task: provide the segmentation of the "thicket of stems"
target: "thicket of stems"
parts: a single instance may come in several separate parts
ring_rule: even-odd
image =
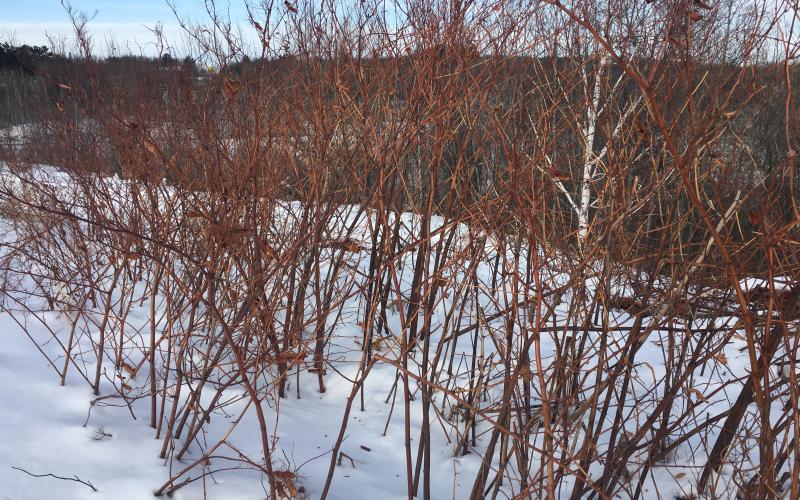
[[[0,198],[5,231],[2,308],[23,325],[35,317],[52,335],[32,340],[60,350],[51,363],[57,378],[82,377],[99,397],[149,401],[148,421],[162,443],[161,458],[187,459],[157,491],[172,494],[223,452],[266,475],[271,495],[290,494],[294,484],[273,432],[279,398],[303,398],[308,379],[323,393],[343,358],[358,364],[322,497],[330,492],[350,411],[369,411],[370,374],[375,366],[392,366],[397,375],[385,403],[402,418],[408,495],[431,498],[433,435],[444,429],[454,457],[476,452],[482,459],[470,497],[605,498],[618,494],[640,497],[655,467],[673,463],[678,452],[698,491],[768,498],[782,488],[800,494],[798,380],[794,370],[779,378],[768,367],[783,359],[796,360],[800,291],[798,280],[797,144],[795,5],[724,2],[709,8],[698,1],[382,2],[367,0],[345,9],[334,3],[250,5],[249,39],[211,9],[211,29],[184,25],[196,58],[219,68],[203,75],[188,66],[155,65],[144,69],[94,57],[87,24],[74,15],[83,71],[59,87],[57,104],[34,128],[45,140],[5,147]],[[229,439],[246,412],[254,412],[261,432],[259,455],[245,456]],[[198,440],[215,411],[238,408],[227,432],[214,444]],[[731,349],[743,346],[745,369],[728,378],[713,375],[728,372]],[[134,329],[129,314],[146,309],[148,327]],[[62,313],[70,328],[52,328],[52,310]],[[341,325],[358,326],[359,338],[352,344]],[[422,426],[411,426],[412,412],[421,412]],[[756,289],[744,281],[754,277],[766,284]],[[719,482],[724,463],[732,480]]]

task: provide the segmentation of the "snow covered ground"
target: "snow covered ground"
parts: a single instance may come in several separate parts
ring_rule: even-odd
[[[76,369],[69,372],[64,388],[57,383],[64,358],[53,338],[63,338],[71,328],[69,318],[62,313],[37,311],[41,322],[21,311],[16,315],[0,314],[0,420],[3,432],[0,442],[0,491],[3,499],[147,499],[178,470],[200,457],[200,447],[193,445],[184,461],[158,459],[162,441],[156,439],[148,421],[149,400],[132,391],[127,402],[120,398],[96,397]],[[353,379],[358,372],[362,331],[357,320],[361,306],[357,295],[348,299],[327,350],[329,365],[326,394],[318,393],[315,375],[290,373],[286,399],[266,398],[264,405],[276,451],[272,462],[276,469],[296,472],[301,497],[318,498],[324,487]],[[353,403],[328,499],[407,499],[406,461],[404,442],[404,411],[399,397],[394,404],[390,396],[397,379],[397,368],[389,362],[378,362],[365,381],[365,411]],[[180,499],[210,498],[224,500],[266,498],[269,490],[261,473],[229,459],[238,455],[259,456],[260,434],[254,412],[240,386],[233,386],[219,400],[227,402],[214,412],[198,439],[203,443],[217,443],[232,427],[237,416],[244,413],[224,445],[207,465],[212,474],[189,473],[192,482],[174,493]],[[481,420],[473,453],[455,457],[456,428],[438,415],[431,419],[433,499],[468,499],[488,437],[489,424]],[[746,374],[748,363],[743,337],[735,336],[719,351],[713,369],[696,373],[675,411],[698,407],[697,414],[714,415],[730,407],[741,385],[733,380]],[[700,437],[691,439],[666,462],[653,466],[642,493],[645,498],[668,498],[691,489],[706,455]],[[633,393],[663,386],[666,345],[673,333],[655,328],[642,348],[633,371]],[[133,306],[124,321],[130,331],[147,329],[151,318],[147,302]],[[78,357],[84,373],[94,373],[91,340],[98,323],[88,324],[79,350],[90,354]],[[654,398],[627,410],[626,427],[632,434],[657,402]],[[410,408],[411,448],[416,451],[421,421],[421,397],[416,397]],[[431,325],[431,347],[440,343],[445,313],[436,314]],[[114,373],[107,373],[101,385],[101,397],[119,393]],[[610,317],[612,327],[630,327],[634,318],[617,310]],[[458,356],[471,353],[471,336],[467,335],[452,344]],[[488,287],[491,246],[478,269],[479,279]],[[568,320],[568,299],[555,306],[554,325]],[[542,335],[541,347],[546,359],[555,350],[555,336]],[[354,254],[352,266],[366,273],[367,250]],[[481,354],[490,358],[496,349],[488,336],[481,340]],[[49,477],[33,477],[18,468],[37,475],[48,474],[90,482],[97,490],[79,482]],[[554,270],[549,277],[550,287],[561,286],[566,278]],[[734,325],[737,318],[715,318],[717,327]],[[397,349],[388,346],[382,354],[388,361],[397,357]],[[454,298],[444,298],[438,307],[443,310],[452,309]],[[602,464],[591,464],[588,473],[594,477],[602,472]],[[625,332],[608,334],[609,343],[624,340]],[[586,373],[591,373],[598,360],[590,356],[586,361]],[[392,332],[401,329],[395,313],[389,319]],[[432,402],[443,410],[447,404],[438,393]],[[484,296],[482,307],[490,314],[493,303]],[[400,278],[405,288],[411,283],[408,271]],[[356,237],[366,242],[365,223]],[[297,379],[301,385],[301,399],[295,398]],[[452,269],[450,277],[458,281],[460,271]],[[413,226],[415,218],[406,213],[407,225]],[[680,341],[691,344],[698,339],[689,336]],[[502,319],[488,326],[502,329]],[[530,437],[535,447],[541,431]],[[411,358],[418,363],[421,354],[418,350]],[[710,326],[699,320],[693,328]],[[725,491],[724,468],[720,491]],[[489,402],[498,395],[489,391]],[[138,389],[145,382],[130,383]],[[628,468],[636,474],[636,462]],[[438,217],[433,228],[443,225]],[[51,367],[43,353],[55,363]],[[591,388],[591,377],[583,384]],[[410,388],[418,396],[419,387]]]
[[[3,429],[0,445],[0,496],[5,500],[66,498],[96,498],[141,499],[152,495],[153,485],[163,481],[164,469],[157,459],[158,443],[147,426],[130,418],[130,414],[117,408],[95,408],[88,424],[86,424],[92,393],[85,385],[71,380],[67,386],[60,388],[56,373],[14,322],[4,315],[1,323],[3,347],[0,351],[0,419]],[[68,477],[77,476],[95,485],[99,493],[80,483],[47,477],[35,478],[11,467],[22,468],[34,474],[51,474]]]
[[[1,325],[3,348],[0,352],[0,417],[4,430],[0,445],[0,498],[5,500],[34,499],[132,499],[152,498],[154,489],[168,478],[169,467],[158,456],[161,442],[153,438],[153,431],[143,417],[134,420],[126,407],[96,405],[89,412],[94,395],[82,380],[70,379],[65,387],[59,387],[57,374],[13,321],[3,314]],[[402,412],[395,412],[393,431],[382,437],[389,407],[382,401],[393,383],[393,373],[385,369],[383,375],[370,377],[367,411],[353,410],[342,450],[355,461],[355,468],[346,458],[337,471],[331,498],[405,498],[404,459],[401,426]],[[290,396],[281,402],[279,444],[288,453],[283,460],[294,469],[299,466],[302,483],[309,497],[318,496],[330,461],[330,449],[339,430],[345,400],[350,390],[349,383],[331,383],[326,395],[315,394],[311,385],[304,392],[304,399],[298,401]],[[267,497],[259,474],[251,470],[219,472],[218,478],[206,480],[209,498],[230,500]],[[476,463],[471,456],[455,459],[449,456],[448,446],[437,446],[439,453],[435,486],[436,498],[464,498],[458,475],[473,476]],[[237,428],[237,443],[257,449],[258,432],[251,417]],[[174,497],[180,499],[203,498],[203,483],[198,482],[176,492]],[[11,467],[21,468],[33,473],[79,478],[93,484],[97,492],[80,483],[47,477],[35,478]],[[223,414],[212,418],[218,429],[223,429],[228,421]],[[146,414],[146,401],[132,405],[137,416]],[[53,323],[62,321],[53,314]]]
[[[4,431],[0,446],[0,491],[4,500],[61,498],[66,499],[151,499],[155,489],[169,478],[170,464],[158,458],[161,442],[155,439],[147,421],[147,400],[133,403],[134,421],[128,408],[118,402],[91,404],[95,397],[85,382],[76,376],[70,376],[65,387],[58,386],[58,375],[16,324],[5,314],[0,316],[3,347],[0,351],[0,418]],[[354,406],[341,452],[354,459],[337,467],[330,499],[406,498],[405,459],[403,452],[402,411],[395,407],[386,437],[383,433],[391,406],[384,401],[391,389],[395,372],[391,366],[377,366],[368,379],[365,413]],[[330,452],[340,427],[345,402],[352,385],[337,375],[328,378],[328,392],[320,395],[309,377],[300,400],[293,398],[294,386],[288,386],[290,396],[280,401],[278,447],[286,454],[277,460],[291,470],[297,469],[301,484],[309,498],[319,498],[330,461]],[[467,498],[480,461],[475,454],[454,458],[444,433],[435,431],[433,499]],[[267,498],[262,476],[251,470],[227,470],[182,488],[174,496],[180,499],[208,498],[224,500]],[[667,498],[689,484],[693,472],[690,466],[655,469],[652,489],[645,489],[645,498]],[[252,410],[236,429],[235,443],[257,454],[259,437]],[[84,484],[49,477],[35,478],[11,467],[21,468],[35,474],[53,474],[64,477],[76,476],[95,485],[97,493]],[[223,433],[230,422],[222,412],[214,412],[209,432]],[[340,367],[346,375],[354,375],[356,365],[342,360]],[[43,341],[46,334],[32,322],[26,328]],[[53,312],[50,327],[65,327],[65,320]],[[417,433],[421,421],[412,412],[412,436]],[[733,363],[744,355],[731,348],[729,356]],[[234,415],[238,408],[227,408]],[[349,332],[357,338],[356,328]],[[143,311],[138,320],[146,320]]]

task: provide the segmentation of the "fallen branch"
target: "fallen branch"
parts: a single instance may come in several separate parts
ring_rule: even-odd
[[[72,481],[80,483],[90,487],[93,491],[97,492],[97,489],[91,482],[82,480],[76,474],[72,477],[63,477],[55,475],[50,473],[44,474],[35,474],[28,471],[19,467],[11,466],[11,468],[22,472],[30,476],[38,478],[47,477],[52,477],[56,479],[63,480]]]

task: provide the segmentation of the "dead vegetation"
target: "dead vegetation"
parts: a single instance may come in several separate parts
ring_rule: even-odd
[[[283,398],[304,398],[302,378],[323,394],[343,358],[357,365],[321,497],[332,491],[335,467],[359,465],[341,448],[351,410],[366,410],[372,369],[390,367],[396,375],[384,402],[402,417],[407,494],[431,499],[433,434],[444,428],[454,455],[477,454],[483,460],[472,482],[470,498],[580,498],[641,497],[658,468],[692,465],[687,488],[720,497],[765,498],[800,492],[798,378],[790,368],[777,381],[768,367],[798,357],[799,288],[795,76],[796,44],[779,28],[796,19],[797,7],[687,1],[631,2],[397,2],[393,18],[372,1],[362,2],[347,14],[315,4],[267,3],[250,11],[250,24],[260,40],[259,56],[243,61],[242,42],[219,17],[214,32],[186,25],[199,56],[220,68],[204,79],[161,71],[135,86],[105,85],[102,62],[91,57],[87,27],[76,17],[88,85],[63,81],[64,102],[80,108],[80,120],[63,120],[64,104],[53,108],[53,145],[39,153],[57,168],[35,168],[15,150],[4,150],[0,198],[3,220],[2,309],[21,323],[36,318],[49,329],[50,362],[58,378],[80,377],[101,397],[148,402],[148,419],[174,472],[156,492],[168,495],[211,471],[210,460],[220,454],[265,474],[271,498],[303,496],[294,471],[279,467],[271,404]],[[757,111],[768,104],[781,108],[780,153],[769,165],[753,154],[758,135]],[[260,433],[260,454],[247,457],[229,438],[247,411],[255,413]],[[203,443],[200,457],[189,452],[217,412],[235,408],[229,429],[219,441]],[[133,328],[128,316],[146,311],[147,328]],[[51,327],[51,311],[60,313],[68,328]],[[356,342],[339,331],[342,326],[357,327]],[[419,435],[412,435],[412,412],[419,412]]]

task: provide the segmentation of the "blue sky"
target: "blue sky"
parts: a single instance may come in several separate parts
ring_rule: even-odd
[[[77,9],[90,13],[97,10],[98,14],[96,18],[97,22],[144,22],[167,21],[171,14],[166,3],[159,0],[71,0],[71,4]],[[66,13],[58,0],[2,0],[0,10],[2,14],[0,24],[7,22],[24,22],[37,23],[62,22],[66,20]],[[183,0],[181,7],[185,7],[194,3]]]
[[[165,0],[70,0],[72,7],[93,17],[89,25],[99,51],[104,52],[105,41],[113,39],[115,44],[120,46],[127,45],[134,51],[152,53],[156,50],[152,42],[153,36],[148,29],[159,23],[163,24],[165,34],[170,42],[179,45],[180,33],[175,17]],[[0,40],[40,45],[48,43],[47,35],[69,35],[71,31],[68,17],[59,0],[0,0]],[[192,20],[203,20],[203,0],[172,0],[179,14],[183,17]],[[218,8],[229,9],[232,19],[244,20],[244,0],[217,0]]]

